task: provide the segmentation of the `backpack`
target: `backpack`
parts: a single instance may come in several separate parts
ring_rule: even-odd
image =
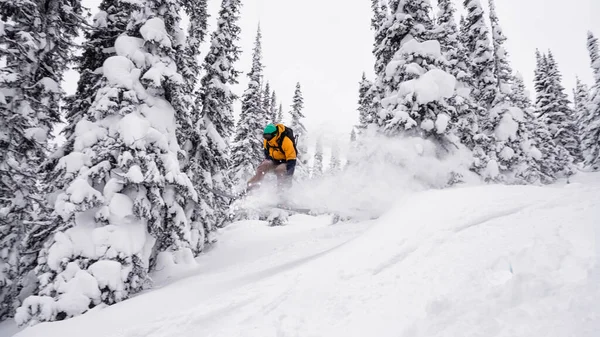
[[[287,137],[291,140],[294,147],[295,153],[296,151],[296,156],[298,156],[298,152],[296,144],[297,140],[297,138],[294,134],[294,132],[292,128],[285,126],[284,130],[281,134],[278,140],[277,144],[277,148],[280,152],[284,153],[284,152],[282,148],[282,144],[285,137]],[[270,152],[270,147],[269,142],[266,143],[267,147],[267,151]]]

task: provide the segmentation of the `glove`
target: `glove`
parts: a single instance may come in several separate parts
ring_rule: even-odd
[[[296,163],[296,159],[291,159],[293,160],[288,160],[286,163],[286,172],[288,176],[290,176],[294,174]]]

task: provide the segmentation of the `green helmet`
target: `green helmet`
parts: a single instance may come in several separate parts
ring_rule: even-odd
[[[274,124],[270,123],[264,129],[263,133],[266,134],[271,134],[277,132],[277,128]]]

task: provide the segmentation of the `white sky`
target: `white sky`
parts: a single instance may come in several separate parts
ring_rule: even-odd
[[[289,111],[296,82],[301,82],[305,101],[305,125],[313,135],[319,134],[345,142],[353,125],[357,123],[357,114],[358,83],[364,70],[372,78],[373,58],[371,53],[374,33],[370,30],[371,0],[242,0],[243,5],[240,23],[242,30],[240,45],[243,52],[236,66],[243,74],[234,90],[240,97],[247,84],[246,73],[250,70],[252,48],[259,20],[263,36],[263,62],[265,66],[265,76],[283,104],[285,112]],[[589,29],[600,37],[600,20],[593,18],[600,16],[600,0],[496,0],[497,11],[505,34],[509,38],[506,46],[514,69],[522,73],[533,99],[532,79],[535,62],[535,49],[545,50],[552,49],[564,78],[564,83],[570,94],[577,74],[586,83],[591,84],[592,76],[586,46],[586,34]],[[209,0],[209,34],[214,27],[220,0]],[[77,76],[71,73],[67,79],[66,89],[70,94],[75,88]],[[96,7],[100,0],[82,0],[87,7]],[[462,1],[456,0],[457,7],[462,13]],[[488,0],[482,0],[486,8]],[[235,108],[239,112],[239,101]]]

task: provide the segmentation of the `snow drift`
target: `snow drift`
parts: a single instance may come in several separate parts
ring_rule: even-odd
[[[83,328],[89,336],[228,336],[445,336],[596,336],[600,328],[600,250],[594,240],[600,239],[600,176],[593,174],[574,179],[572,184],[546,187],[518,186],[478,186],[416,192],[394,201],[394,208],[376,221],[329,226],[324,217],[294,216],[289,226],[269,228],[261,221],[238,222],[222,230],[223,240],[213,250],[198,258],[199,268],[184,278],[132,299],[61,322],[44,323],[21,331],[16,337],[40,336],[55,337],[78,336]]]

